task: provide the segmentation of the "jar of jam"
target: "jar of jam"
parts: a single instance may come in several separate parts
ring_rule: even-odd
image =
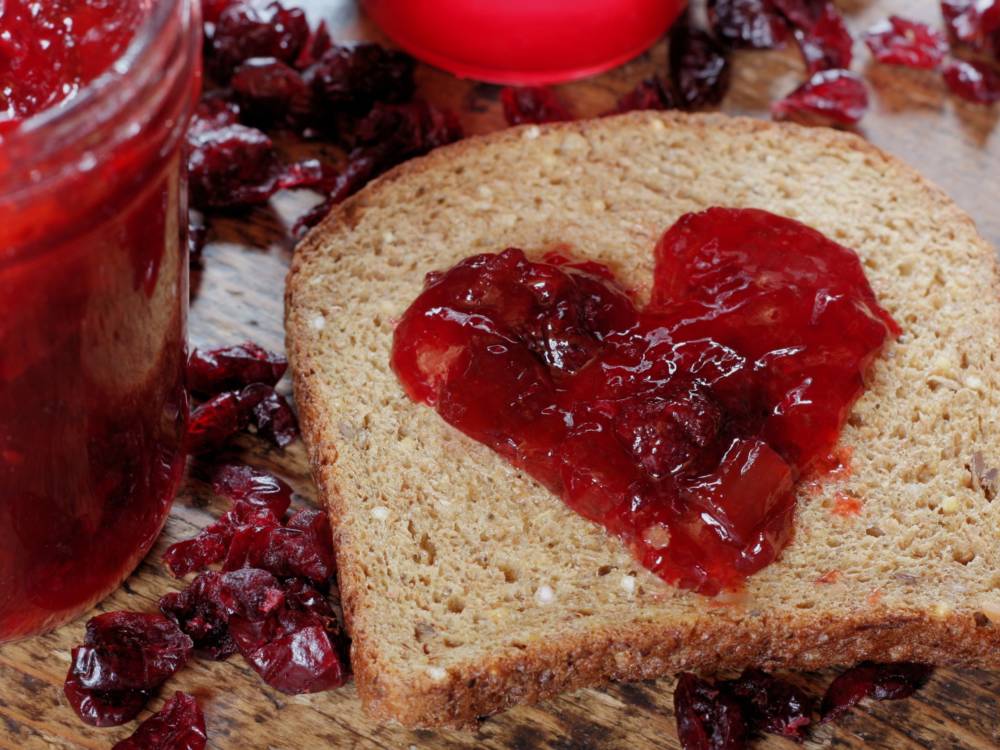
[[[0,5],[0,259],[0,642],[32,635],[70,619],[116,588],[146,553],[161,530],[182,474],[188,409],[184,378],[187,296],[186,197],[183,151],[184,135],[199,89],[201,34],[198,0],[8,0]]]

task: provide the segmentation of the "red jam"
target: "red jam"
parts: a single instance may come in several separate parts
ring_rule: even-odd
[[[519,249],[470,257],[446,272],[429,273],[425,289],[396,327],[392,364],[410,398],[434,406],[446,421],[497,452],[563,498],[570,507],[622,538],[642,564],[670,583],[708,595],[740,587],[745,578],[772,562],[792,538],[796,481],[833,449],[851,406],[864,390],[864,373],[887,339],[901,330],[877,302],[855,253],[800,223],[759,210],[712,209],[682,217],[658,242],[651,301],[641,309],[605,266],[550,254],[534,263]]]
[[[6,126],[71,99],[88,83],[106,71],[126,51],[136,28],[148,12],[151,0],[58,0],[54,2],[39,2],[35,0],[5,0],[0,9],[0,118]]]
[[[196,90],[200,28],[193,0],[61,0],[49,3],[9,0],[0,4],[0,607],[0,641],[26,636],[67,620],[116,587],[142,557],[159,533],[180,479],[188,408],[184,381],[187,268],[181,146]]]

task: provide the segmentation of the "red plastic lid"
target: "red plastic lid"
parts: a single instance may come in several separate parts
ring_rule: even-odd
[[[363,0],[367,13],[397,45],[426,62],[461,76],[497,83],[536,85],[554,83],[595,74],[625,62],[643,52],[659,38],[680,13],[686,3],[679,0]]]

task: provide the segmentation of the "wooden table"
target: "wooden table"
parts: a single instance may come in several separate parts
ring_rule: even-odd
[[[289,697],[266,688],[238,656],[225,663],[197,661],[166,686],[194,693],[205,709],[213,748],[293,750],[319,748],[493,748],[585,750],[591,748],[676,748],[671,680],[580,691],[536,707],[522,707],[484,722],[476,733],[416,732],[374,725],[364,717],[353,687],[321,695]],[[935,75],[873,66],[859,43],[860,65],[872,87],[873,107],[860,129],[871,141],[914,164],[955,198],[976,219],[983,234],[1000,248],[1000,133],[995,127],[1000,108],[977,108],[951,99]],[[282,288],[293,245],[286,230],[310,198],[286,193],[247,217],[216,220],[203,271],[192,276],[191,344],[216,345],[251,339],[271,349],[282,349]],[[1000,673],[943,671],[914,699],[858,709],[836,726],[817,730],[807,748],[1000,748]],[[65,702],[61,689],[72,645],[81,641],[83,618],[46,636],[0,649],[0,747],[33,750],[48,748],[108,748],[134,727],[100,730],[84,727]],[[127,583],[99,608],[153,610],[159,596],[182,585],[167,576],[158,558],[168,543],[191,536],[224,511],[224,503],[213,497],[194,471],[181,492],[160,542]],[[766,117],[769,102],[792,89],[804,75],[795,49],[739,53],[734,60],[734,87],[723,108],[726,112]],[[460,111],[468,133],[486,132],[503,126],[495,87],[460,81],[439,71],[422,67],[418,75],[421,91],[430,101]],[[608,110],[619,94],[666,63],[662,42],[640,59],[600,77],[559,88],[560,93],[581,117]],[[303,504],[316,500],[301,444],[280,453],[247,436],[234,449],[245,461],[274,470],[293,484]],[[849,0],[839,3],[857,32],[892,12],[939,24],[935,0]],[[316,18],[325,16],[339,39],[382,39],[345,0],[299,0]],[[830,674],[797,676],[817,694],[824,688]],[[793,747],[772,737],[756,746],[764,748]]]

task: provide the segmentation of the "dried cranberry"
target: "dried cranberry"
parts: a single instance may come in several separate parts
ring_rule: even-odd
[[[162,709],[142,722],[131,736],[115,744],[111,750],[205,750],[207,738],[203,713],[194,698],[181,692],[176,692],[174,696],[164,704]]]
[[[193,641],[196,648],[215,660],[225,660],[237,650],[229,634],[228,626],[229,618],[235,614],[259,620],[283,603],[283,594],[277,581],[270,573],[261,570],[245,569],[224,574],[212,571],[202,573],[183,591],[170,593],[161,597],[159,604],[161,612],[175,622]]]
[[[326,198],[297,219],[293,229],[293,234],[300,235],[307,229],[313,227],[326,217],[332,208],[362,188],[377,173],[377,160],[374,154],[366,153],[364,149],[359,149],[352,153],[346,166],[338,173],[329,190]]]
[[[896,16],[890,16],[887,20],[873,26],[865,35],[865,41],[877,62],[921,69],[935,69],[941,62],[948,49],[947,41],[943,34],[922,23],[912,21]]]
[[[75,649],[71,671],[81,688],[98,691],[149,690],[159,686],[186,663],[193,647],[191,639],[177,628],[175,624],[161,615],[129,612],[110,612],[95,617],[88,621],[83,646]]]
[[[318,185],[327,175],[317,160],[308,160],[290,165],[283,165],[279,162],[271,139],[259,130],[233,123],[217,129],[192,128],[188,134],[189,146],[188,165],[192,204],[201,209],[242,207],[264,203],[278,190]]]
[[[235,533],[223,567],[226,571],[247,567],[264,569],[280,577],[296,577],[303,578],[318,584],[324,584],[332,577],[335,570],[335,559],[332,544],[332,535],[328,518],[324,512],[312,510],[304,510],[293,515],[286,528],[263,525],[244,526]]]
[[[265,438],[278,447],[285,448],[299,437],[298,421],[288,401],[271,386],[263,384],[250,384],[239,393],[240,406],[249,421],[256,429],[257,434]]]
[[[354,139],[358,146],[350,154],[347,165],[328,186],[328,198],[298,219],[294,228],[295,234],[323,219],[333,206],[342,201],[364,186],[368,181],[401,162],[457,140],[463,137],[462,127],[454,113],[436,108],[421,99],[398,105],[376,103],[372,110],[355,126]]]
[[[615,112],[622,113],[639,110],[663,110],[675,108],[673,95],[668,86],[659,76],[654,76],[640,82],[628,93],[622,96],[618,101]]]
[[[934,668],[928,665],[913,663],[879,664],[866,662],[844,672],[831,683],[823,698],[821,708],[822,721],[827,722],[836,719],[863,699],[869,697],[878,700],[894,700],[908,697],[924,686],[933,673]]]
[[[670,74],[675,94],[681,107],[694,108],[717,104],[724,98],[730,83],[730,68],[727,49],[706,32],[687,26],[683,22],[675,25],[670,37]]]
[[[412,58],[403,53],[385,48],[377,44],[363,43],[349,46],[339,44],[326,51],[306,73],[306,78],[310,85],[320,113],[345,112],[362,115],[369,111],[376,102],[399,103],[412,97],[415,87],[413,76],[415,64]]]
[[[235,69],[230,85],[246,122],[259,127],[294,126],[307,118],[311,106],[310,90],[300,73],[282,61],[272,58],[250,58],[242,63]]]
[[[203,570],[212,564],[224,560],[229,550],[233,537],[240,528],[247,526],[280,526],[280,520],[271,507],[252,504],[244,499],[238,499],[231,510],[223,515],[220,519],[203,530],[194,538],[172,544],[165,552],[163,558],[173,576],[180,578],[190,573]],[[279,509],[283,502],[280,496],[273,499],[275,509]]]
[[[506,87],[501,90],[500,95],[505,121],[512,126],[530,123],[546,123],[573,120],[572,115],[551,89],[544,87]]]
[[[747,726],[752,731],[761,731],[787,737],[797,741],[804,741],[806,729],[812,722],[811,717],[815,701],[800,688],[757,669],[748,669],[737,679],[723,683],[726,689],[742,701]]]
[[[269,509],[278,519],[283,518],[291,502],[292,490],[285,482],[271,474],[246,465],[229,464],[218,467],[214,472],[212,478],[212,490],[218,494],[236,501],[243,501],[253,506]]]
[[[301,51],[294,63],[294,67],[299,71],[303,71],[318,62],[333,46],[333,39],[325,21],[321,21],[312,30]]]
[[[993,51],[1000,48],[996,43],[1000,34],[1000,0],[941,0],[942,13],[950,33],[959,41],[969,44],[978,49]]]
[[[213,74],[223,83],[227,83],[232,73],[239,64],[253,57],[271,57],[290,64],[294,62],[310,38],[310,29],[303,10],[296,8],[287,9],[279,2],[275,1],[267,3],[242,1],[231,5],[222,11],[217,18],[206,52],[206,61]]]
[[[377,103],[357,127],[357,140],[377,158],[379,170],[385,170],[405,160],[463,138],[462,128],[454,113],[434,107],[423,100],[415,100],[401,105],[392,105]]]
[[[976,104],[990,104],[1000,101],[1000,76],[995,69],[985,63],[954,59],[948,61],[943,70],[944,79],[950,90],[963,99]]]
[[[682,673],[678,678],[674,693],[674,706],[677,724],[677,733],[684,750],[742,750],[747,747],[747,729],[740,704],[737,699],[725,691],[689,673]]]
[[[819,18],[827,4],[828,0],[769,0],[770,5],[788,21],[794,27],[800,29],[810,28]]]
[[[868,108],[868,94],[864,83],[856,74],[845,70],[823,70],[813,75],[808,81],[785,98],[772,104],[772,113],[776,119],[791,119],[803,122],[817,122],[853,125],[861,120]]]
[[[195,349],[189,357],[186,374],[188,388],[198,395],[213,395],[247,386],[254,383],[262,383],[273,386],[281,379],[288,367],[287,359],[283,356],[265,350],[252,342],[246,342],[239,345],[207,350]]]
[[[346,681],[347,671],[342,655],[342,634],[329,606],[315,589],[296,581],[290,581],[284,605],[273,610],[264,618],[234,616],[230,622],[232,635],[242,655],[270,686],[289,694],[312,693],[339,687]]]
[[[237,393],[227,392],[218,395],[194,409],[191,414],[187,436],[187,447],[190,453],[197,454],[219,449],[244,427],[249,421],[242,408]]]
[[[223,560],[228,550],[230,535],[206,530],[201,532],[194,538],[181,541],[169,546],[163,556],[163,560],[174,577],[182,578],[192,572],[203,570],[212,564]]]
[[[192,206],[202,209],[234,208],[265,203],[277,190],[318,185],[328,177],[319,161],[309,160],[289,165],[281,165],[271,139],[261,131],[236,123],[240,108],[216,96],[201,102],[187,134],[190,193]]]
[[[152,694],[152,690],[97,691],[84,688],[74,673],[73,666],[76,660],[78,649],[74,649],[71,655],[71,666],[64,684],[64,692],[72,708],[84,723],[97,727],[119,726],[133,719],[142,711]]]
[[[796,28],[795,36],[810,74],[825,70],[846,69],[850,67],[853,57],[853,38],[847,28],[842,16],[832,2],[825,2],[816,21],[807,27]]]
[[[768,0],[709,0],[708,5],[709,20],[716,35],[732,47],[760,49],[772,49],[781,45],[787,36],[787,28],[782,18],[775,10]]]

